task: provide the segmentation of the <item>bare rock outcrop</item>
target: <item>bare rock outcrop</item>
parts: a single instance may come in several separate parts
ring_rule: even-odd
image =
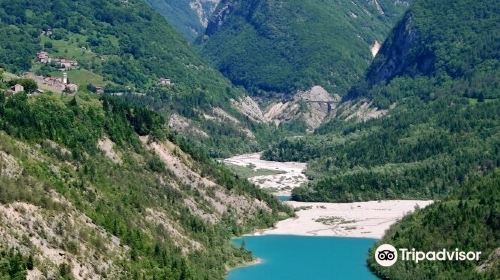
[[[104,154],[108,158],[115,163],[120,164],[122,163],[122,159],[120,153],[114,149],[115,144],[112,140],[107,137],[104,137],[98,141],[98,147]]]
[[[8,154],[5,152],[0,150],[0,176],[3,176],[11,178],[16,178],[21,174],[22,170],[22,169],[16,160],[13,156]]]
[[[183,203],[190,209],[191,213],[198,216],[207,222],[214,224],[221,220],[224,214],[229,211],[237,213],[239,217],[244,217],[262,210],[269,211],[269,207],[262,201],[252,199],[248,197],[228,190],[224,187],[220,185],[212,178],[203,176],[199,168],[189,156],[181,151],[177,146],[170,142],[166,141],[161,143],[152,141],[149,137],[145,136],[141,138],[142,143],[150,150],[157,154],[164,163],[169,172],[174,175],[179,184],[191,187],[201,194],[202,200],[195,200],[186,196]]]
[[[188,119],[180,115],[176,114],[172,114],[168,122],[168,127],[174,131],[181,133],[190,135],[204,138],[208,138],[210,136],[194,124]]]
[[[239,99],[241,100],[236,100],[232,99],[231,102],[232,106],[236,109],[241,113],[249,118],[253,121],[261,123],[264,123],[269,121],[264,115],[264,114],[257,103],[251,97],[247,96],[246,97]]]
[[[267,109],[264,115],[265,118],[270,120],[276,124],[292,121],[301,120],[305,122],[308,132],[312,132],[322,124],[325,119],[329,116],[333,109],[337,106],[340,101],[340,96],[336,95],[332,95],[326,91],[322,86],[313,86],[310,90],[298,92],[291,100],[272,103]]]
[[[191,9],[197,14],[199,20],[201,25],[206,28],[208,24],[208,21],[210,17],[215,10],[220,1],[221,0],[191,0],[189,4]]]

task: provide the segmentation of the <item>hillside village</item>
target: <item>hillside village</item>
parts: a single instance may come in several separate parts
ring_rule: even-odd
[[[31,93],[43,93],[46,91],[50,91],[56,93],[75,93],[79,91],[79,86],[68,78],[68,71],[80,69],[80,65],[77,60],[60,57],[52,57],[47,51],[41,51],[36,54],[35,62],[40,64],[52,66],[62,72],[62,77],[57,77],[46,75],[42,75],[31,72],[24,73],[20,79],[28,79],[33,81],[36,83],[37,87],[36,91]],[[170,78],[161,77],[156,81],[156,86],[161,87],[171,87],[175,85]],[[17,83],[7,88],[7,93],[14,94],[25,91],[25,87],[21,84]],[[100,94],[104,94],[104,86],[96,85],[90,83],[87,88],[93,92]]]
[[[25,75],[25,77],[34,80],[37,84],[39,89],[44,89],[52,91],[58,93],[66,92],[70,93],[74,93],[78,91],[78,85],[68,82],[67,72],[63,72],[63,77],[54,77],[38,76],[30,72]]]
[[[67,70],[75,69],[79,67],[78,61],[64,58],[52,58],[48,52],[42,51],[38,52],[36,58],[37,62],[44,64],[49,64],[53,66],[58,67],[60,71],[63,71],[63,77],[50,77],[46,76],[36,75],[30,72],[26,73],[25,77],[33,80],[38,84],[38,88],[52,91],[58,93],[66,92],[73,93],[78,91],[78,85],[68,82]]]
[[[32,94],[40,94],[49,91],[56,93],[76,93],[79,89],[78,85],[69,81],[67,71],[72,69],[76,69],[79,65],[78,61],[64,58],[51,58],[47,52],[42,51],[37,53],[36,57],[36,61],[43,64],[50,64],[59,67],[59,70],[63,72],[61,77],[55,77],[38,75],[32,72],[26,72],[20,77],[13,75],[6,79],[9,86],[6,90],[6,93],[10,95],[25,92]],[[2,81],[4,80],[3,71],[0,70],[0,77]],[[25,86],[28,82],[31,86]]]
[[[64,58],[54,58],[50,57],[49,53],[44,51],[42,51],[37,53],[37,61],[44,64],[51,64],[55,66],[60,68],[60,70],[68,70],[75,69],[79,67],[79,65],[78,61]]]
[[[36,62],[41,64],[50,65],[59,69],[58,70],[63,72],[62,77],[57,77],[38,75],[32,72],[26,72],[21,78],[33,80],[38,86],[37,92],[42,93],[46,91],[51,91],[57,93],[74,93],[78,92],[79,88],[77,84],[70,82],[67,71],[79,69],[79,61],[65,58],[52,58],[47,51],[39,51],[36,56]],[[156,85],[160,87],[170,87],[174,85],[171,79],[162,77],[157,80]],[[8,92],[12,94],[21,92],[25,90],[21,84],[16,84],[8,88]],[[95,85],[91,84],[92,91],[99,94],[104,94],[104,86]]]

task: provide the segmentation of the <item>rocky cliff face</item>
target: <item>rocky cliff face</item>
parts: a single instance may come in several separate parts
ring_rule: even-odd
[[[256,12],[259,5],[263,4],[263,0],[249,0],[245,1],[235,0],[221,0],[215,11],[212,13],[212,17],[209,20],[205,34],[209,36],[217,32],[219,29],[233,13],[236,15],[241,16],[247,19],[247,20],[251,20],[252,15]]]
[[[269,120],[277,125],[288,122],[301,121],[305,123],[307,132],[312,132],[323,123],[340,101],[340,96],[336,95],[332,96],[323,88],[320,86],[313,86],[310,90],[298,92],[291,100],[275,102],[268,106],[264,116]]]
[[[391,8],[394,7],[405,7],[405,8],[409,7],[413,0],[366,0],[368,6],[375,10],[378,14],[382,15],[386,15],[386,13],[392,13]]]
[[[189,4],[191,8],[198,16],[199,21],[201,25],[205,28],[207,27],[209,18],[210,18],[212,14],[216,9],[217,5],[219,4],[220,0],[191,0]]]
[[[177,31],[183,34],[185,38],[191,41],[201,34],[203,34],[208,24],[209,19],[221,0],[145,0],[150,6],[167,19],[171,25],[175,27]]]
[[[263,114],[264,121],[278,125],[297,122],[305,124],[305,132],[309,133],[313,132],[324,123],[332,119],[338,119],[363,122],[372,119],[381,117],[387,114],[388,110],[381,110],[375,107],[370,101],[363,99],[353,101],[341,102],[341,97],[336,94],[331,94],[320,86],[315,86],[310,89],[305,91],[300,91],[294,96],[290,100],[274,102],[267,106]]]
[[[207,35],[211,35],[215,33],[225,20],[228,15],[230,14],[234,6],[234,2],[230,0],[222,0],[219,4],[217,8],[212,15],[207,24],[207,29],[206,27],[205,34]]]

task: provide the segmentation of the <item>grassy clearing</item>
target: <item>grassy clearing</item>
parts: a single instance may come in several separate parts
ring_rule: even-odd
[[[13,79],[17,79],[20,78],[16,75],[8,72],[4,72],[2,75],[2,79],[6,81],[15,80]]]
[[[80,61],[90,61],[98,57],[97,55],[88,49],[82,48],[83,45],[87,40],[86,36],[75,34],[70,34],[66,40],[55,40],[45,36],[41,36],[41,43],[44,48],[47,43],[51,43],[52,47],[47,50],[53,57],[62,57],[70,59],[74,59]]]
[[[94,73],[85,69],[73,69],[75,70],[71,70],[67,71],[68,76],[68,80],[72,83],[79,85],[81,89],[86,88],[87,84],[91,83],[95,85],[104,85],[108,82],[105,82],[103,77],[100,75]],[[62,72],[60,71],[54,71],[49,74],[54,77],[62,77]]]
[[[83,47],[88,37],[76,34],[71,34],[67,39],[57,40],[52,39],[46,36],[41,36],[41,44],[49,53],[51,57],[57,57],[77,60],[82,68],[86,65],[99,63],[100,60],[98,56],[90,50]],[[82,90],[90,83],[96,85],[103,86],[109,83],[104,80],[103,76],[100,75],[86,69],[80,68],[67,71],[69,81],[78,85]],[[53,71],[48,74],[54,77],[62,77],[62,72],[58,71]],[[32,71],[35,72],[41,68],[42,64],[38,63],[33,64]],[[52,47],[47,47],[48,43]]]

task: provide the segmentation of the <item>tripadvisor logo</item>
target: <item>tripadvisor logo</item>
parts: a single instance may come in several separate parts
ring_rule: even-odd
[[[398,253],[396,249],[396,248],[389,244],[383,244],[378,247],[375,252],[375,259],[378,264],[385,267],[389,267],[395,264],[398,258]]]
[[[397,249],[393,246],[389,244],[381,244],[376,250],[374,256],[375,259],[378,264],[385,267],[389,267],[395,264],[398,260],[405,261],[412,261],[416,263],[426,260],[429,261],[478,261],[482,252],[473,251],[465,252],[466,251],[461,251],[457,248],[451,251],[444,249],[437,251],[431,251],[425,252],[421,251],[417,251],[413,248],[410,250],[406,248],[401,248]]]

